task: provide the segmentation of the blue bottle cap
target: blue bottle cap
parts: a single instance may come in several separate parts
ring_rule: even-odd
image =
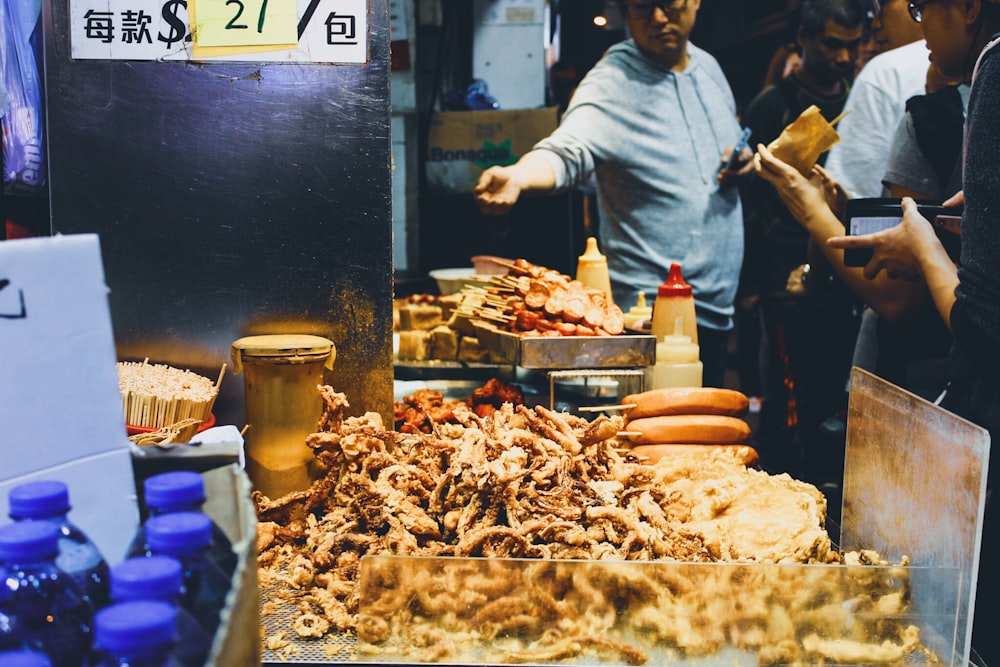
[[[212,541],[212,523],[208,516],[200,512],[177,512],[152,517],[145,523],[146,541],[149,550],[155,554],[178,555],[189,555],[208,547]]]
[[[182,589],[183,581],[182,564],[171,556],[158,555],[148,557],[135,557],[124,560],[111,569],[110,578],[111,595],[113,600],[117,602],[142,599],[152,599],[173,600]]]
[[[12,651],[0,652],[0,665],[7,667],[52,667],[52,663],[48,656],[42,653],[30,650],[16,650]]]
[[[26,518],[35,519],[52,517],[64,514],[70,510],[68,487],[63,482],[52,480],[42,480],[22,484],[12,488],[8,495],[10,517],[14,519],[22,519]]]
[[[173,605],[164,601],[152,600],[115,603],[98,611],[95,617],[95,647],[99,650],[115,654],[141,654],[150,649],[156,649],[174,641],[176,630],[177,608]]]
[[[176,471],[155,475],[146,479],[144,483],[145,501],[147,507],[164,512],[181,511],[204,502],[206,498],[203,478],[199,473],[191,471]]]
[[[0,526],[0,561],[9,562],[35,562],[55,557],[59,552],[60,529],[55,523],[35,521],[26,522],[17,522]]]

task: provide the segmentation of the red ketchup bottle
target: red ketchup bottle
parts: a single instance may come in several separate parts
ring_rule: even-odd
[[[681,316],[683,322],[683,328],[682,335],[689,337],[691,343],[698,344],[696,315],[691,285],[685,282],[682,274],[681,265],[672,262],[668,276],[664,283],[659,286],[653,309],[651,333],[656,337],[658,342],[662,342],[666,336],[674,335],[676,319]]]

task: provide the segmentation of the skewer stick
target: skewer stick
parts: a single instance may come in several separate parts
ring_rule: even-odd
[[[497,298],[487,298],[484,302],[486,305],[499,307],[501,309],[507,308],[509,304],[506,300]]]
[[[637,407],[637,405],[633,403],[625,403],[627,404],[622,404],[598,406],[582,406],[577,408],[578,411],[585,412],[599,412],[607,410],[625,410]]]
[[[216,391],[218,391],[224,376],[225,372],[227,368],[227,364],[223,362],[215,387]]]
[[[481,309],[475,312],[480,316],[489,319],[493,319],[498,321],[507,322],[516,320],[516,316],[511,316],[505,315],[497,311],[489,309]]]
[[[524,269],[515,264],[508,262],[501,261],[492,257],[489,261],[494,264],[501,266],[510,270],[516,271],[520,273],[524,273]]]
[[[830,121],[830,125],[835,127],[839,121],[843,119],[843,118],[852,111],[849,109],[844,111],[832,120]]]

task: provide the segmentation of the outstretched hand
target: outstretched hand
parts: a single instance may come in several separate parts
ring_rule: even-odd
[[[521,188],[513,178],[508,167],[493,166],[485,170],[481,175],[474,189],[474,194],[476,202],[483,213],[489,215],[501,215],[509,212],[519,199],[521,192]]]

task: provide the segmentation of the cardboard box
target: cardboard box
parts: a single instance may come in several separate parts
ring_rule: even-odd
[[[257,580],[256,523],[255,508],[250,498],[251,484],[245,472],[235,464],[203,472],[207,500],[203,509],[222,529],[230,539],[238,556],[236,569],[231,580],[231,586],[206,667],[219,667],[252,666],[261,664],[260,624],[260,604]]]
[[[471,192],[482,171],[491,166],[513,164],[539,141],[554,131],[558,123],[558,107],[536,109],[438,112],[432,115],[429,132],[426,171],[429,186],[439,191],[457,193]]]

